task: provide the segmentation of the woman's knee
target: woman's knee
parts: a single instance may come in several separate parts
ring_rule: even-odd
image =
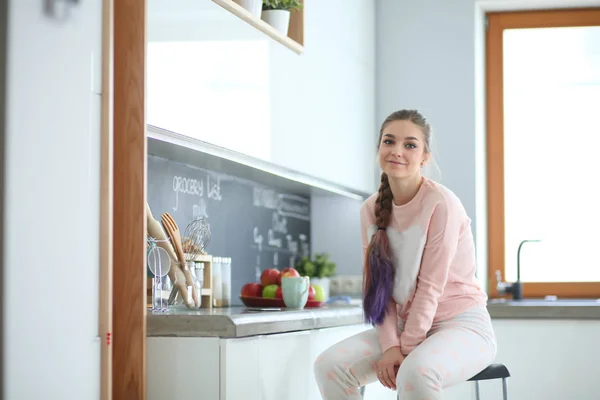
[[[443,372],[436,369],[416,358],[407,357],[400,366],[396,379],[396,384],[399,392],[403,391],[412,392],[430,391],[431,389],[440,390],[442,383],[443,376],[441,375]]]
[[[322,352],[315,360],[313,366],[313,371],[316,381],[323,384],[326,381],[343,381],[349,384],[354,384],[357,378],[354,376],[350,367],[352,361],[347,357],[341,357],[335,346],[334,346]]]
[[[320,382],[325,380],[334,378],[332,375],[337,373],[339,370],[336,360],[331,354],[331,349],[327,349],[320,354],[315,360],[313,366],[313,370],[316,380]]]

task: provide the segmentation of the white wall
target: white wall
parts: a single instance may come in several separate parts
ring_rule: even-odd
[[[3,284],[4,387],[3,398],[8,400],[45,399],[99,399],[100,341],[98,337],[99,236],[99,180],[101,1],[83,1],[72,7],[70,16],[63,20],[52,19],[43,13],[44,2],[29,0],[9,0],[4,172],[5,183],[4,194],[3,254],[4,276]]]
[[[304,54],[298,55],[208,0],[179,0],[168,2],[150,0],[148,8],[149,63],[148,68],[148,123],[207,141],[356,189],[372,192],[375,188],[373,178],[377,125],[375,121],[375,0],[329,0],[325,2],[307,1],[305,7]],[[173,42],[183,42],[179,51],[175,51]],[[170,41],[169,49],[156,47]]]
[[[441,183],[449,187],[460,197],[473,221],[473,229],[476,237],[479,263],[478,276],[483,281],[487,280],[486,244],[484,130],[485,123],[484,106],[484,45],[483,12],[487,10],[507,10],[587,6],[600,5],[599,0],[455,0],[450,2],[442,0],[381,0],[376,3],[377,38],[376,42],[377,64],[377,119],[380,121],[393,110],[401,108],[416,108],[422,111],[432,124],[434,131],[434,150],[442,175]]]
[[[362,275],[362,247],[360,231],[360,221],[359,214],[362,201],[338,196],[311,195],[311,241],[313,254],[323,252],[328,253],[332,262],[336,263],[336,275]]]
[[[442,173],[441,182],[457,193],[471,218],[475,220],[475,136],[474,123],[475,119],[474,40],[474,0],[443,1],[439,0],[382,0],[377,3],[377,118],[380,122],[392,111],[403,108],[416,108],[422,112],[432,125],[434,138],[433,151]]]
[[[509,398],[520,399],[561,400],[565,399],[594,400],[600,398],[600,390],[597,380],[599,368],[600,348],[597,341],[600,336],[600,321],[570,320],[492,320],[499,344],[497,361],[505,364],[512,375],[508,382],[509,388]],[[501,400],[499,382],[484,382],[482,386],[482,399]]]

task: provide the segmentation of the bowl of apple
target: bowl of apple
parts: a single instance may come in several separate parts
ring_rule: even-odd
[[[292,268],[285,268],[281,271],[276,268],[268,268],[263,271],[261,275],[260,282],[250,282],[243,285],[240,294],[240,298],[243,304],[248,307],[275,308],[286,308],[283,298],[281,283],[281,278],[288,277],[301,277],[296,269]],[[311,284],[309,287],[308,298],[305,308],[315,308],[322,307],[326,302],[324,289],[320,286]]]

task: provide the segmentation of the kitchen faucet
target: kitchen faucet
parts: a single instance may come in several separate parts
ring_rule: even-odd
[[[511,294],[514,300],[522,300],[522,283],[520,279],[520,257],[521,249],[524,244],[528,242],[541,242],[541,240],[529,239],[531,240],[524,240],[520,242],[517,253],[517,278],[516,282],[510,283],[502,281],[501,273],[498,269],[496,272],[497,284],[497,292],[500,294]]]

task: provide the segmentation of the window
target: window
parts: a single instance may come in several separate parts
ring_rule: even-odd
[[[525,240],[535,240],[523,243],[520,253],[521,278],[525,298],[552,295],[563,297],[600,297],[600,258],[595,250],[600,244],[600,168],[598,164],[600,144],[600,8],[488,14],[486,70],[487,125],[488,222],[490,297],[496,297],[496,271],[500,271],[502,279],[511,282],[517,279],[518,247]]]

